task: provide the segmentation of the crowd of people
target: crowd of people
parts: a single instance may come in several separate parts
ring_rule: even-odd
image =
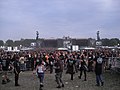
[[[31,70],[32,71],[36,70],[36,73],[40,81],[40,88],[41,90],[44,85],[43,83],[44,81],[44,75],[47,70],[51,73],[50,74],[54,73],[53,71],[55,70],[55,78],[58,86],[56,87],[59,88],[64,87],[64,83],[62,79],[62,74],[64,70],[66,73],[66,75],[70,74],[71,78],[69,79],[73,80],[74,74],[79,72],[80,70],[80,73],[78,77],[78,79],[81,79],[84,72],[84,81],[87,81],[87,76],[87,72],[95,72],[96,78],[96,85],[98,86],[102,86],[104,85],[104,81],[102,77],[103,68],[104,69],[110,69],[110,65],[107,64],[109,57],[120,57],[120,52],[118,51],[104,50],[82,50],[78,52],[59,51],[53,51],[49,52],[45,51],[31,51],[13,52],[6,52],[2,50],[0,52],[0,71],[3,71],[2,80],[2,84],[5,84],[10,81],[9,77],[7,76],[7,72],[13,70],[13,71],[15,75],[15,86],[19,86],[18,80],[19,78],[19,74],[21,71],[23,72],[27,70]]]

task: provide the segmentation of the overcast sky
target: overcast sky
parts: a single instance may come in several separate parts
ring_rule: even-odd
[[[36,36],[36,30],[40,33],[39,37],[42,38],[61,38],[64,36],[69,36],[73,38],[96,38],[96,33],[99,29],[100,33],[100,37],[103,38],[119,38],[120,40],[120,0],[0,0],[0,38],[1,40],[5,40],[9,39],[18,40],[22,38],[35,38]]]

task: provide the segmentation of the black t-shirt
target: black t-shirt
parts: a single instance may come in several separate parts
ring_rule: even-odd
[[[95,73],[98,75],[102,74],[102,70],[103,58],[101,57],[96,57],[95,60],[96,63],[95,68]]]
[[[51,56],[49,59],[49,65],[52,66],[53,66],[54,60],[53,56],[52,58]]]
[[[60,55],[60,60],[64,60],[64,55]]]
[[[75,68],[74,68],[76,61],[72,59],[68,59],[67,64],[67,69],[66,73],[73,74],[75,73]]]
[[[81,60],[80,63],[81,65],[80,70],[86,70],[85,66],[87,66],[86,61],[85,60]]]
[[[3,71],[7,71],[9,67],[10,61],[7,59],[2,59],[2,67]]]
[[[20,73],[20,62],[16,60],[14,62],[14,71],[16,69],[17,72]]]
[[[93,60],[93,56],[91,55],[87,56],[89,57],[88,60],[89,61]]]
[[[73,64],[74,66],[76,61],[72,59],[68,59],[68,61],[67,62],[69,67],[73,67]]]
[[[86,59],[85,58],[82,54],[81,59],[82,60]]]

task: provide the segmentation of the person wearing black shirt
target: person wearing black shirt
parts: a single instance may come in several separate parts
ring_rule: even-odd
[[[91,52],[88,56],[88,72],[93,71],[93,65],[92,67],[93,63],[93,56]]]
[[[2,78],[3,76],[2,83],[3,84],[7,84],[5,83],[10,82],[9,77],[8,79],[7,72],[9,67],[10,61],[8,57],[6,56],[5,56],[1,59],[2,63],[2,66],[3,74]]]
[[[16,57],[14,63],[14,67],[15,79],[15,86],[20,86],[18,83],[19,76],[20,70],[20,66],[19,57]]]
[[[104,83],[102,78],[102,74],[103,62],[102,55],[98,54],[97,55],[94,61],[95,65],[95,69],[96,79],[96,84],[97,82],[96,86],[100,86],[100,83],[102,87]]]
[[[76,61],[74,60],[73,56],[69,56],[71,57],[67,60],[67,69],[66,73],[70,74],[71,76],[71,80],[73,80],[73,76],[75,73],[75,65]]]
[[[50,55],[49,60],[50,72],[51,75],[53,71],[53,67],[54,59],[53,55]]]
[[[82,76],[83,71],[84,73],[84,81],[88,80],[86,78],[87,74],[86,76],[87,66],[85,59],[85,55],[83,53],[81,56],[80,65],[81,63],[80,72],[80,76],[78,76],[80,80]]]

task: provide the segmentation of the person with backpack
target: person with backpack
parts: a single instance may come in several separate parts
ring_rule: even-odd
[[[96,81],[96,86],[101,86],[99,85],[103,86],[104,84],[102,76],[103,62],[102,54],[98,53],[97,54],[94,61],[95,67]]]

